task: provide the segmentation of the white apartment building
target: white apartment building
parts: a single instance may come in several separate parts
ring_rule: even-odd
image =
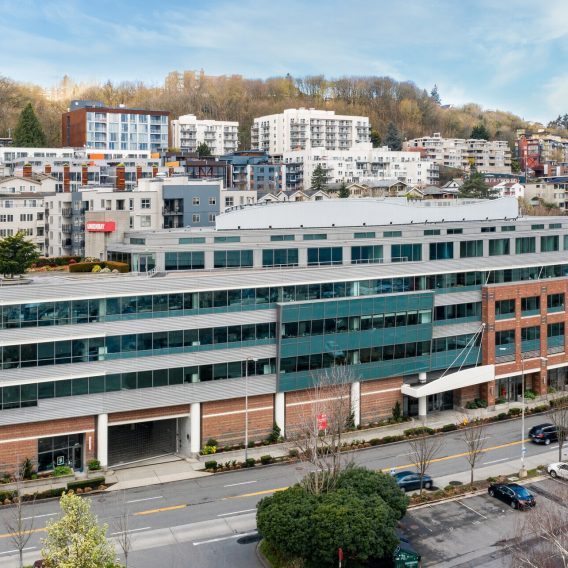
[[[181,115],[177,120],[171,120],[172,136],[173,146],[183,151],[195,152],[200,144],[205,143],[209,148],[212,155],[219,156],[237,151],[238,147],[238,131],[239,123],[234,121],[199,120],[194,114]]]
[[[45,254],[45,228],[44,195],[39,195],[35,196],[28,193],[16,194],[3,194],[0,190],[0,238],[16,235],[21,230],[37,247],[41,254]]]
[[[556,206],[563,209],[568,209],[568,176],[564,179],[560,178],[554,181],[540,180],[535,183],[530,183],[525,186],[524,196],[533,204],[537,204],[541,202],[554,204]]]
[[[251,130],[251,147],[255,149],[262,149],[273,155],[282,155],[286,152],[316,148],[321,148],[327,150],[349,150],[359,148],[371,148],[370,137],[370,126],[369,117],[344,115],[336,115],[334,111],[319,110],[312,108],[300,108],[298,109],[286,109],[282,113],[255,118]]]
[[[325,170],[328,183],[362,183],[370,185],[382,180],[397,180],[402,181],[410,185],[423,186],[435,184],[438,180],[438,165],[433,161],[422,159],[418,152],[392,151],[387,147],[371,148],[369,144],[369,148],[356,148],[346,151],[332,151],[319,148],[313,148],[299,151],[285,152],[283,156],[284,163],[295,164],[301,168],[301,176],[304,181],[304,189],[309,189],[314,171],[319,164]]]
[[[443,138],[439,132],[432,135],[406,141],[403,146],[404,150],[420,149],[426,158],[433,160],[440,165],[468,171],[473,166],[481,173],[511,173],[511,151],[506,141],[491,141],[471,139]]]
[[[524,198],[525,194],[525,186],[518,182],[511,182],[503,181],[493,186],[493,189],[498,190],[500,197],[509,197]]]

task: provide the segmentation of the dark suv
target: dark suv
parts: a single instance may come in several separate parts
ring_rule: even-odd
[[[528,436],[536,443],[541,443],[547,445],[558,440],[557,431],[556,426],[550,423],[545,423],[532,427],[529,431]]]

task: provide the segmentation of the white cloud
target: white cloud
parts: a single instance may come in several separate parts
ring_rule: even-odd
[[[544,85],[542,89],[548,110],[554,117],[559,114],[564,114],[568,112],[568,74],[555,76],[546,84]]]

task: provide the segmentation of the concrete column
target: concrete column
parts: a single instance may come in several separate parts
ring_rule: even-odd
[[[191,453],[195,454],[199,453],[201,446],[201,412],[200,403],[191,403],[190,408],[190,449]]]
[[[187,416],[178,419],[178,430],[179,440],[178,453],[183,456],[190,457],[191,455],[191,449],[190,444],[191,436],[191,432],[190,415],[188,414]]]
[[[419,372],[419,381],[421,384],[427,382],[427,373],[425,372]]]
[[[354,423],[355,427],[359,426],[361,421],[361,415],[360,402],[361,398],[360,395],[360,391],[361,383],[357,381],[351,384],[351,400],[350,398],[351,406],[351,411],[354,417]]]
[[[275,395],[274,407],[274,411],[275,421],[279,428],[281,432],[281,436],[285,437],[285,392],[277,392]]]
[[[97,458],[99,461],[102,469],[106,469],[108,466],[108,414],[100,414],[97,416],[96,437]]]
[[[427,415],[427,396],[423,396],[418,398],[418,410],[419,418],[421,419],[425,419]]]

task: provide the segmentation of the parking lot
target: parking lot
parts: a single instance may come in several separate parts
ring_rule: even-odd
[[[516,533],[519,523],[527,513],[511,509],[508,505],[485,494],[440,504],[424,506],[411,510],[403,520],[403,530],[408,539],[422,555],[424,567],[449,568],[471,568],[475,567],[494,568],[512,567],[509,558],[508,542]],[[558,496],[562,485],[566,490],[566,481],[546,479],[525,486],[535,497],[538,507],[568,507]]]

